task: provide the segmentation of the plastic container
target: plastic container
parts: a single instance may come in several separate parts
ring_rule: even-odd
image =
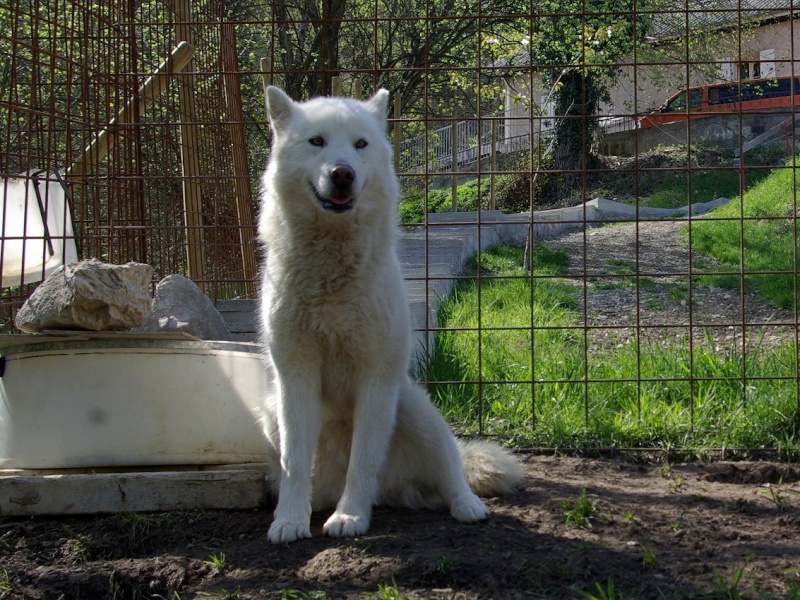
[[[174,335],[97,334],[67,336],[4,336],[0,342],[3,366],[0,381],[0,469],[62,469],[67,468],[229,464],[264,462],[266,444],[257,421],[258,407],[266,389],[266,374],[256,343],[192,341]]]

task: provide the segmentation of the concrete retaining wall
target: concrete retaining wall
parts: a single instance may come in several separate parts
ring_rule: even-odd
[[[615,133],[605,135],[601,144],[601,152],[606,155],[629,156],[650,150],[660,145],[669,145],[693,143],[701,143],[720,148],[733,150],[789,118],[791,114],[782,109],[779,111],[740,115],[729,114],[703,118],[658,126]]]

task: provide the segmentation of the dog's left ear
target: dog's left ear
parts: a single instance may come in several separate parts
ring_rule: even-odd
[[[382,120],[386,120],[389,100],[389,94],[388,90],[381,88],[366,102],[371,111],[375,113],[378,118]]]
[[[294,101],[284,92],[280,88],[273,86],[269,86],[266,91],[268,114],[269,120],[273,128],[276,132],[281,130],[288,122],[291,118],[295,105]]]

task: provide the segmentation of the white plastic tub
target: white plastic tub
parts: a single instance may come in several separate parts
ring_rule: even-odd
[[[265,443],[256,417],[257,407],[266,390],[266,376],[256,343],[191,341],[177,336],[121,334],[83,334],[70,336],[4,336],[0,342],[5,367],[0,382],[0,469],[43,469],[252,463],[265,461]]]

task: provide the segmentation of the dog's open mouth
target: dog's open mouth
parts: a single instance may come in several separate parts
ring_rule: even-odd
[[[320,193],[314,185],[311,185],[313,191],[316,197],[320,202],[324,209],[339,213],[344,212],[353,208],[354,197],[352,195],[344,193],[337,193],[326,196]]]

